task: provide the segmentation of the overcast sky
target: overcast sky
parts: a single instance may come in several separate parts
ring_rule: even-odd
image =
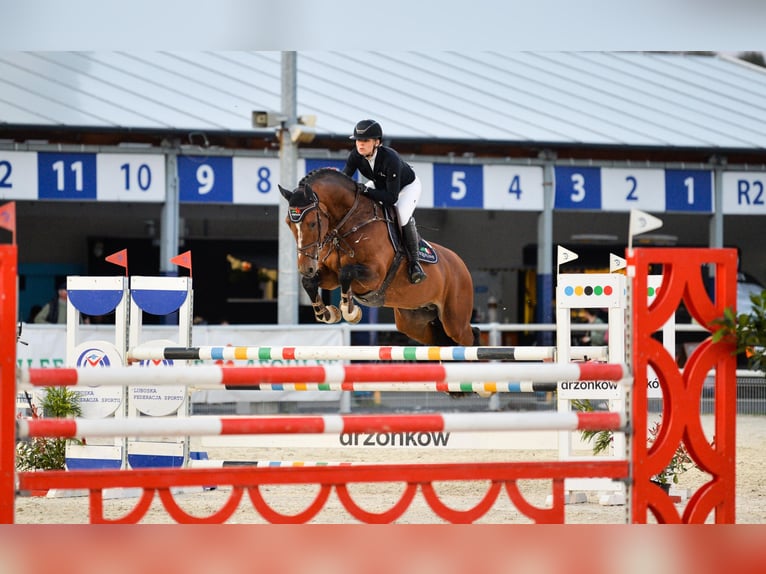
[[[737,51],[766,49],[766,2],[755,0],[640,0],[549,0],[521,1],[473,0],[454,10],[445,9],[444,0],[386,0],[385,11],[378,4],[343,0],[104,0],[0,0],[0,50],[155,50],[244,49],[267,50],[430,50],[686,50]]]

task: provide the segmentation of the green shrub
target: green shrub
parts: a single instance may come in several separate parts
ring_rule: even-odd
[[[23,440],[16,444],[16,466],[18,471],[47,470],[63,470],[65,466],[65,454],[67,441],[72,440],[81,444],[81,441],[74,439],[39,437]],[[48,387],[41,405],[44,416],[50,418],[56,418],[75,417],[81,414],[80,404],[77,400],[77,394],[66,387]]]

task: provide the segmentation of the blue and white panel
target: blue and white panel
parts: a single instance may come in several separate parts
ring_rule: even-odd
[[[234,157],[233,162],[233,204],[243,204],[276,205],[282,200],[278,187],[280,175],[280,160],[276,158],[256,158]]]
[[[434,208],[483,208],[483,165],[451,164],[434,163],[433,169]]]
[[[689,212],[712,213],[713,209],[713,172],[708,170],[683,170],[667,169],[665,173],[665,212]]]
[[[484,170],[484,209],[527,211],[542,211],[544,206],[543,167],[491,165],[485,165]]]
[[[232,157],[178,156],[179,201],[189,203],[215,203],[232,204],[233,197]]]
[[[609,212],[625,212],[635,209],[650,211],[662,210],[665,205],[664,170],[645,169],[601,168],[601,210]]]
[[[582,210],[601,210],[602,202],[600,169],[595,167],[556,167],[554,171],[554,208],[559,209]]]
[[[766,173],[760,172],[724,172],[722,177],[723,211],[727,214],[737,214],[762,215],[766,214]]]
[[[99,200],[107,201],[148,202],[160,203],[165,201],[166,180],[165,169],[165,156],[156,154],[98,154],[96,166],[97,174],[97,195]]]
[[[316,158],[307,158],[304,160],[299,160],[299,167],[298,171],[299,175],[299,179],[314,170],[324,168],[332,168],[342,170],[345,166],[346,162],[344,159],[340,160]],[[358,173],[354,175],[354,179],[359,180]],[[303,169],[301,169],[300,163],[303,163]],[[294,184],[298,184],[297,180]]]
[[[89,153],[73,153],[39,152],[37,159],[38,195],[40,199],[57,200],[72,200],[76,201],[97,200],[97,178],[96,155]]]
[[[408,162],[415,172],[421,182],[422,189],[421,196],[418,203],[418,207],[423,208],[434,208],[434,188],[433,165],[430,163]]]
[[[4,151],[0,150],[0,198],[8,200],[38,200],[37,156],[36,152],[24,152]]]
[[[166,195],[165,155],[160,153],[86,153],[7,151],[0,150],[0,200],[46,200],[164,202]],[[714,206],[714,179],[712,170],[638,168],[561,165],[554,167],[554,208],[558,210],[625,212],[635,208],[656,213],[712,213]],[[540,212],[544,209],[543,168],[538,166],[499,164],[410,162],[422,182],[421,208],[485,209]],[[279,205],[278,185],[281,176],[279,158],[180,155],[178,160],[179,200],[183,203]],[[761,171],[723,172],[721,194],[724,214],[766,214],[766,172]],[[343,168],[346,159],[305,158],[297,161],[297,179],[319,167]]]

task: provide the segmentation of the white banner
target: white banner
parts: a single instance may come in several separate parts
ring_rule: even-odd
[[[269,325],[250,325],[244,326],[230,325],[226,326],[194,326],[192,336],[193,346],[289,346],[316,345],[339,346],[348,344],[341,330],[324,326],[300,326],[293,329]],[[19,366],[49,368],[66,366],[66,325],[24,324],[21,338],[26,344],[17,344],[17,362]],[[243,401],[252,402],[297,401],[339,401],[340,391],[248,391],[202,390],[192,393],[192,403],[218,403]],[[77,344],[94,340],[115,341],[114,327],[105,325],[80,325]],[[139,343],[160,339],[178,340],[178,326],[147,325],[143,327]],[[294,361],[298,364],[326,363],[331,361],[304,361]],[[255,363],[255,361],[239,361],[235,364],[242,366]],[[280,364],[285,361],[259,361],[258,363]],[[24,396],[21,392],[20,403],[24,402]]]

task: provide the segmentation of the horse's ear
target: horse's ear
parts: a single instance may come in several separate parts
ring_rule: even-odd
[[[287,200],[289,201],[290,197],[291,197],[293,192],[285,188],[278,184],[278,186],[282,196]]]
[[[318,198],[309,184],[305,184],[305,194],[308,199],[312,202],[318,202]]]

